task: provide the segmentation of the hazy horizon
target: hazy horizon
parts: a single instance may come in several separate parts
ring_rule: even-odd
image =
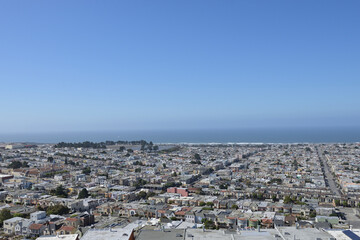
[[[30,133],[0,134],[0,142],[23,142],[46,143],[71,142],[80,142],[87,141],[100,142],[109,140],[113,141],[126,140],[132,141],[135,140],[141,140],[152,141],[156,143],[327,143],[360,142],[360,127],[332,128],[322,127],[324,128],[264,128],[242,129],[213,129],[161,130],[105,131],[86,131],[64,132]]]

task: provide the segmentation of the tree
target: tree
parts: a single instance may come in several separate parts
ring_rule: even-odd
[[[136,173],[140,173],[141,172],[141,168],[136,168],[135,171]]]
[[[24,162],[18,161],[14,161],[12,162],[7,166],[10,168],[16,169],[24,167],[25,168],[30,166],[28,164],[25,160]]]
[[[197,152],[195,155],[194,153],[194,158],[197,160],[201,160],[201,158],[199,154]]]
[[[193,161],[193,160],[189,163],[194,164],[200,164],[201,166],[201,161],[199,160]]]
[[[205,228],[208,229],[214,229],[216,228],[215,224],[212,220],[203,218],[202,220],[202,224],[203,223]]]
[[[206,202],[207,207],[208,206],[212,206],[211,207],[215,204],[212,202]]]
[[[47,158],[47,160],[48,162],[53,163],[54,162],[54,158],[51,156]]]
[[[230,207],[233,209],[238,209],[238,206],[235,204],[234,204]]]
[[[86,167],[88,168],[84,168],[82,171],[82,173],[86,175],[90,175],[91,171],[90,167]]]
[[[163,168],[166,168],[166,164],[164,162],[163,164]]]
[[[137,189],[143,186],[147,183],[146,180],[140,179],[133,185],[137,188]]]
[[[316,211],[311,211],[309,215],[310,218],[315,218],[316,216]]]
[[[12,215],[9,209],[2,209],[0,212],[0,226],[2,226],[3,222],[4,221],[8,219],[12,218]]]
[[[78,199],[83,199],[89,197],[89,194],[86,188],[83,188],[79,193],[78,195]]]
[[[68,193],[67,192],[63,187],[64,186],[60,185],[55,189],[50,190],[50,194],[60,197],[66,198],[68,197]]]
[[[49,216],[51,214],[62,215],[67,214],[71,211],[70,210],[68,207],[58,204],[59,205],[49,206],[46,211],[46,212]]]
[[[286,204],[292,203],[292,200],[290,196],[285,196],[284,199],[283,203],[284,202]]]
[[[220,187],[218,188],[223,189],[227,189],[228,188],[228,184],[222,184],[218,186]]]
[[[140,191],[137,196],[138,199],[146,199],[147,195],[146,192],[142,191]]]

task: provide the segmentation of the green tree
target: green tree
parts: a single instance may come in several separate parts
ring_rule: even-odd
[[[194,153],[194,158],[197,160],[201,160],[201,158],[199,154],[197,152],[195,155]]]
[[[137,196],[138,199],[146,199],[147,195],[146,192],[142,191],[140,191]]]
[[[90,175],[91,171],[90,167],[86,167],[88,168],[84,168],[82,171],[82,173],[86,175]]]
[[[284,199],[284,203],[287,204],[292,203],[292,200],[290,196],[285,196]]]
[[[55,189],[50,190],[50,194],[53,195],[60,197],[67,198],[68,196],[68,194],[66,190],[64,189],[62,185],[60,185]]]
[[[47,160],[48,162],[53,163],[54,162],[54,158],[51,156],[47,158]]]
[[[29,167],[28,163],[25,161],[24,162],[18,161],[14,161],[12,162],[7,166],[10,168],[16,169],[24,167],[23,168]]]
[[[223,189],[227,189],[228,188],[228,184],[222,184],[218,186],[220,187],[218,188]]]
[[[205,228],[208,229],[215,229],[216,227],[215,223],[211,220],[209,219],[204,219],[206,218],[202,219],[202,223],[203,223]]]
[[[2,209],[0,212],[0,226],[2,226],[3,222],[4,221],[13,217],[9,209]]]
[[[316,216],[316,211],[311,211],[309,215],[310,218],[315,218]]]
[[[208,206],[212,206],[211,207],[215,204],[212,202],[206,202],[207,207]]]
[[[141,168],[136,168],[135,171],[137,173],[141,172]]]
[[[89,197],[89,194],[86,188],[83,188],[79,193],[78,195],[78,199],[83,199]]]
[[[49,206],[46,211],[46,212],[49,216],[51,214],[62,215],[67,214],[71,211],[70,210],[68,207],[58,204],[59,205]]]

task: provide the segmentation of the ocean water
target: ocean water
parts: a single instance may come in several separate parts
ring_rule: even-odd
[[[218,129],[200,130],[166,130],[122,131],[64,132],[50,133],[0,134],[0,142],[23,142],[46,143],[69,142],[92,141],[97,142],[109,140],[115,141],[120,140],[141,140],[152,141],[156,143],[311,143],[360,142],[360,127],[354,128],[299,128],[245,129],[230,129],[222,130]]]

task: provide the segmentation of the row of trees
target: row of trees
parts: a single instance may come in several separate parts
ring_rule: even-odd
[[[50,190],[50,194],[58,197],[67,198],[69,193],[70,192],[61,185],[60,184],[57,188]],[[81,199],[86,198],[90,196],[86,188],[83,188],[78,194],[78,199]]]
[[[8,168],[18,169],[19,168],[25,168],[29,167],[28,163],[25,161],[21,162],[23,161],[15,161],[17,160],[13,161],[8,165]]]
[[[151,150],[158,150],[158,146],[154,146],[152,142],[150,140],[149,144],[147,141],[143,140],[138,140],[136,141],[115,141],[95,142],[88,141],[80,142],[76,142],[72,143],[70,142],[61,142],[54,145],[55,148],[60,148],[69,147],[80,148],[78,147],[85,148],[106,148],[106,146],[111,145],[141,145],[143,149],[147,148]],[[122,151],[125,150],[124,148]]]
[[[84,141],[86,142],[71,143],[61,142],[53,146],[56,148],[74,147],[75,148],[106,148],[106,144],[104,142],[96,143],[88,141]]]

